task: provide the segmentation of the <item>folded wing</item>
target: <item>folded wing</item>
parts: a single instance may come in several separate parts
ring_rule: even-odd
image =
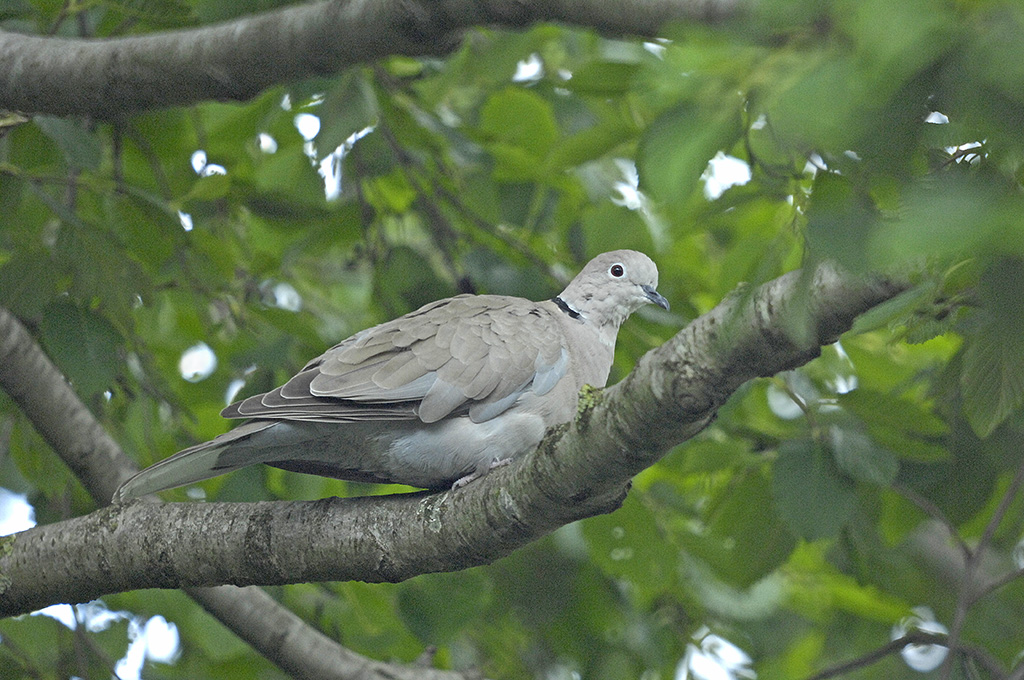
[[[475,423],[489,420],[508,410],[527,389],[540,395],[549,392],[568,371],[569,355],[557,322],[545,305],[511,297],[463,295],[433,303],[400,318],[356,334],[307,364],[296,376],[275,390],[234,403],[223,412],[224,417],[294,420],[318,422],[350,422],[364,420],[417,419],[430,424],[451,415],[467,413]]]

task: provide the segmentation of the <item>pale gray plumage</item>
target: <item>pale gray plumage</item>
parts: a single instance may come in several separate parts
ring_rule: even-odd
[[[251,419],[222,436],[184,450],[135,475],[119,488],[117,498],[122,500],[216,476],[255,463],[357,481],[396,482],[424,488],[437,488],[461,483],[486,473],[493,465],[536,448],[548,427],[569,421],[575,413],[577,393],[586,384],[604,387],[612,364],[616,336],[622,321],[647,302],[669,308],[666,299],[656,292],[658,273],[654,263],[642,253],[623,249],[595,256],[555,299],[539,302],[499,295],[462,295],[434,302],[397,319],[357,333],[308,363],[296,376],[277,389],[233,403],[223,411],[224,417]]]

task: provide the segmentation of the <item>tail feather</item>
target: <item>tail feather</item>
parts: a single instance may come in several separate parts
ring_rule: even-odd
[[[149,467],[136,474],[119,487],[114,499],[121,502],[148,494],[205,480],[224,473],[231,470],[217,467],[218,458],[223,450],[223,446],[215,446],[213,441],[184,450]]]
[[[210,441],[187,448],[139,472],[122,484],[115,494],[114,501],[122,502],[148,494],[205,480],[262,461],[262,457],[256,456],[242,462],[235,461],[224,464],[220,456],[235,443],[272,426],[273,421],[250,421]]]

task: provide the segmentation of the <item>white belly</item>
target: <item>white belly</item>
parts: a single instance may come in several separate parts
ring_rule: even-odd
[[[540,416],[511,412],[507,412],[499,417],[483,423],[474,423],[467,417],[459,417],[424,426],[420,422],[411,428],[399,426],[386,456],[378,462],[383,464],[382,472],[391,479],[414,486],[435,487],[476,471],[486,471],[492,462],[525,454],[537,447],[546,431]]]

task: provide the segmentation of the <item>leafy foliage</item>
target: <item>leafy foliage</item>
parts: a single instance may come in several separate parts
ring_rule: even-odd
[[[21,317],[120,443],[143,465],[226,429],[217,413],[240,380],[245,394],[270,389],[327,346],[359,329],[455,292],[496,292],[542,298],[591,254],[616,247],[640,248],[655,256],[673,315],[647,310],[622,330],[613,380],[692,317],[711,308],[741,281],[757,283],[828,257],[857,272],[885,270],[914,280],[916,288],[863,318],[856,331],[805,368],[743,387],[706,432],[640,476],[623,509],[564,529],[490,567],[394,585],[306,584],[276,590],[279,600],[349,647],[375,658],[409,660],[436,644],[440,665],[481,668],[490,677],[667,677],[714,633],[746,649],[759,678],[800,678],[882,647],[913,607],[928,607],[967,646],[1010,668],[1024,646],[1020,569],[1024,501],[1012,498],[1024,434],[1024,198],[1024,13],[1015,2],[798,2],[763,0],[749,16],[721,26],[668,25],[657,42],[603,38],[589,31],[544,24],[519,33],[476,30],[446,59],[391,58],[327,78],[281,86],[241,105],[217,103],[132,115],[111,123],[48,117],[13,118],[0,129],[0,303]],[[0,10],[3,27],[40,33],[115,35],[207,23],[244,11],[220,0],[72,3],[25,0]],[[10,678],[103,674],[124,651],[123,634],[66,631],[42,616],[0,622],[0,674]],[[154,676],[273,677],[278,672],[177,593],[137,592],[109,598],[109,606],[166,617],[180,629],[185,653]],[[0,465],[0,485],[28,491],[40,522],[89,511],[92,505],[9,402],[0,400],[0,440],[18,466]],[[247,500],[393,491],[263,469],[203,483],[208,498]],[[701,176],[718,151],[747,162],[752,179],[711,198]],[[181,353],[203,340],[219,360],[209,378],[190,383],[180,376]],[[847,677],[919,677],[896,654]],[[947,677],[986,677],[977,655],[958,655]],[[965,567],[947,529],[970,551],[983,540],[993,559]],[[971,578],[1006,583],[976,602],[968,594]],[[295,123],[301,113],[319,117],[319,132],[306,140]]]

